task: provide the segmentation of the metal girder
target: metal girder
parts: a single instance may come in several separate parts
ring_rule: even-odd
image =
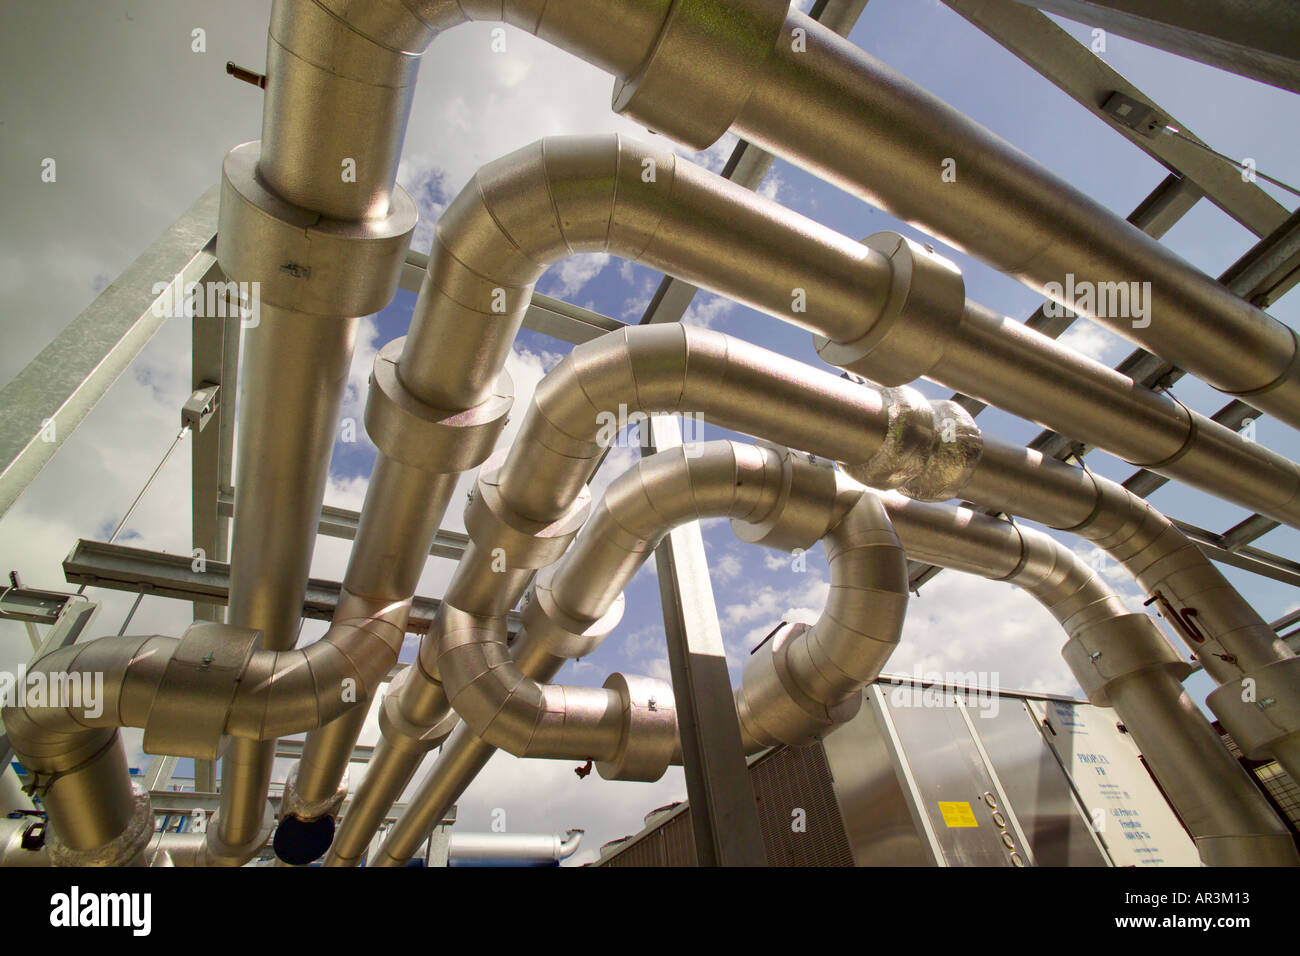
[[[1176,519],[1171,519],[1176,526],[1211,559],[1261,575],[1300,588],[1300,562],[1269,553],[1249,546],[1242,545],[1232,548],[1222,535]]]
[[[196,316],[192,320],[192,389],[196,390],[209,385],[218,385],[223,393],[222,401],[204,427],[192,429],[191,495],[192,509],[192,548],[201,550],[205,557],[218,561],[228,560],[229,523],[219,511],[219,490],[231,485],[235,415],[235,399],[238,389],[237,377],[241,324],[237,310],[225,318]],[[225,616],[220,606],[199,602],[194,605],[195,620],[222,621]],[[227,279],[215,263],[204,278],[205,282],[224,283]]]
[[[1016,0],[1016,2],[1052,12],[1084,24],[1098,27],[1154,47],[1293,92],[1300,92],[1300,7],[1290,0],[1266,0],[1254,2],[1235,0],[1127,0]]]
[[[355,540],[360,514],[356,511],[329,506],[323,506],[318,531],[322,535],[350,540]],[[430,549],[430,556],[459,560],[469,542],[467,534],[440,528]],[[230,518],[234,511],[234,489],[220,491],[217,498],[219,515]]]
[[[154,310],[155,301],[176,301],[173,291],[201,278],[215,261],[214,248],[219,190],[215,185],[66,327],[0,393],[0,501],[0,517],[5,513],[154,335],[171,311],[167,309]],[[159,282],[171,282],[161,297],[153,288]]]
[[[65,577],[71,583],[135,592],[143,588],[153,596],[226,605],[229,593],[229,564],[207,560],[202,570],[196,570],[190,557],[81,539],[63,562]],[[302,609],[303,618],[331,621],[341,588],[341,583],[311,578],[308,582]],[[407,627],[408,633],[423,634],[427,631],[441,602],[436,599],[417,596],[414,600]],[[515,612],[507,616],[512,639],[520,627],[520,616]]]
[[[302,756],[304,744],[302,740],[280,738],[277,742],[276,758],[291,758],[296,759]],[[373,757],[375,747],[357,744],[352,751],[351,762],[368,763]]]
[[[52,625],[56,622],[72,596],[64,593],[23,587],[9,587],[0,592],[0,620],[13,620],[27,623]]]
[[[1166,168],[1194,182],[1212,202],[1258,236],[1268,235],[1287,218],[1288,211],[1255,183],[1244,181],[1239,170],[1194,144],[1202,142],[1089,49],[1037,9],[1012,0],[942,0],[948,5]],[[1178,128],[1184,138],[1157,132],[1150,136],[1117,123],[1102,107],[1115,91],[1155,109],[1168,125]]]
[[[765,866],[766,860],[752,782],[748,771],[701,530],[697,521],[672,529],[655,550],[670,671],[674,690],[697,866]],[[681,445],[680,426],[675,418],[657,415],[649,420],[649,452]]]

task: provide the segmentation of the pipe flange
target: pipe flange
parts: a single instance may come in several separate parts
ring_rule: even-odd
[[[298,789],[298,784],[300,764],[294,764],[287,777],[281,807],[281,816],[292,815],[303,821],[308,822],[327,816],[336,816],[349,791],[350,775],[350,768],[345,768],[341,781],[335,793],[325,798],[313,801],[306,801],[301,795]]]
[[[674,693],[671,685],[658,679],[613,673],[607,678],[602,687],[617,691],[622,701],[623,726],[618,751],[613,761],[597,761],[596,768],[603,779],[651,782],[660,779],[670,764],[677,746],[678,736]]]
[[[204,846],[196,861],[196,865],[238,867],[242,866],[256,856],[269,841],[276,824],[275,813],[269,800],[264,802],[262,819],[257,833],[247,842],[239,846],[233,846],[224,842],[220,836],[220,810],[216,811],[208,821]]]
[[[732,125],[752,91],[757,74],[777,42],[788,14],[789,0],[750,0],[743,4],[711,0],[676,0],[648,59],[632,77],[616,80],[612,98],[612,110],[700,151],[715,143]],[[707,81],[701,82],[700,63],[709,63]]]
[[[394,187],[387,216],[383,219],[356,221],[332,220],[287,202],[264,185],[257,172],[261,144],[255,141],[235,147],[224,160],[216,253],[223,272],[236,281],[258,283],[255,300],[297,312],[354,317],[373,314],[384,308],[396,293],[410,238],[417,221],[417,207],[403,189]]]
[[[551,564],[538,572],[533,587],[533,596],[522,611],[522,630],[527,634],[530,645],[542,648],[552,656],[569,659],[579,659],[595,651],[603,641],[621,621],[625,605],[624,596],[620,593],[600,618],[594,621],[573,616],[559,606],[554,597],[553,582],[559,565]]]
[[[899,386],[923,377],[938,365],[964,314],[965,300],[964,282],[958,266],[927,248],[894,232],[881,232],[868,237],[862,243],[889,259],[892,271],[890,291],[884,308],[863,336],[845,344],[814,335],[815,347],[823,362],[852,371],[884,386]]]
[[[731,519],[732,530],[740,540],[785,552],[806,551],[825,536],[834,518],[837,484],[835,468],[831,461],[760,441],[758,445],[774,448],[780,456],[782,468],[781,489],[777,506],[760,522],[749,522],[737,519]]]
[[[738,714],[743,728],[749,737],[766,747],[784,744],[798,746],[820,739],[856,715],[861,705],[861,692],[857,691],[829,706],[812,698],[799,687],[791,672],[788,655],[796,639],[802,638],[810,629],[808,625],[796,623],[784,628],[752,653],[745,664],[741,686],[735,694]]]
[[[1276,744],[1300,731],[1300,656],[1273,662],[1235,681],[1223,685],[1207,696],[1207,703],[1245,755],[1254,760],[1269,759]]]
[[[897,488],[906,495],[916,500],[930,502],[946,501],[956,496],[969,480],[979,462],[983,449],[982,433],[967,410],[955,402],[943,400],[931,402],[934,431],[930,448],[920,472],[904,480]]]
[[[459,714],[449,708],[446,714],[433,725],[419,725],[407,719],[401,710],[399,695],[402,686],[410,675],[413,664],[400,671],[390,684],[389,689],[382,699],[379,712],[379,726],[384,739],[397,748],[408,751],[415,750],[427,753],[440,745],[448,737],[459,721]]]
[[[513,382],[504,369],[498,378],[493,395],[477,406],[459,411],[441,409],[425,404],[408,391],[400,381],[397,364],[405,341],[403,337],[392,341],[377,353],[372,371],[364,419],[367,432],[377,448],[390,458],[431,473],[460,473],[477,467],[490,456],[507,421],[513,402]]]
[[[50,860],[56,867],[118,867],[132,865],[154,838],[154,819],[149,794],[136,784],[132,783],[132,812],[127,827],[106,845],[88,850],[73,850],[61,842],[55,821],[51,820],[47,832],[46,846]]]
[[[1185,661],[1147,614],[1130,613],[1087,626],[1074,633],[1062,648],[1062,655],[1090,701],[1097,706],[1110,707],[1109,689],[1118,680],[1130,674],[1149,669],[1165,669],[1180,683],[1193,671],[1191,665]]]
[[[494,453],[480,468],[474,491],[465,511],[466,531],[477,549],[485,555],[494,555],[499,549],[507,569],[542,569],[560,559],[585,522],[590,508],[590,490],[586,485],[562,516],[552,521],[535,521],[516,512],[502,495],[500,484],[501,470],[507,456],[506,449]]]
[[[144,728],[143,749],[149,754],[163,754],[212,760],[218,757],[229,714],[240,680],[261,640],[262,631],[218,623],[195,622],[182,636],[167,664],[153,700]]]

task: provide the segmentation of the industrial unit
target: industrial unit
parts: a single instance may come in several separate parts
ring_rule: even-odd
[[[264,98],[261,140],[229,145],[218,185],[0,394],[0,509],[8,510],[178,303],[193,319],[193,391],[180,420],[193,442],[193,559],[114,541],[70,540],[65,583],[9,581],[0,618],[29,625],[33,655],[3,691],[0,866],[551,865],[575,857],[585,820],[554,820],[555,833],[461,833],[455,805],[496,752],[579,765],[607,780],[653,782],[680,765],[690,800],[600,854],[600,865],[1300,866],[1293,806],[1300,773],[1300,663],[1290,639],[1300,611],[1268,623],[1221,571],[1220,563],[1300,586],[1300,564],[1250,544],[1279,526],[1300,527],[1300,466],[1243,432],[1258,419],[1300,429],[1300,337],[1265,310],[1300,279],[1300,220],[1103,65],[1041,12],[1055,12],[1300,93],[1300,12],[1279,1],[1235,20],[1227,2],[1202,5],[944,0],[1166,166],[1170,174],[1127,221],[846,39],[867,0],[274,0],[264,71],[228,64]],[[421,58],[434,39],[470,21],[509,24],[613,75],[612,109],[657,136],[564,131],[487,162],[442,209],[426,248],[412,248],[419,204],[397,181]],[[902,638],[911,594],[943,569],[1023,589],[1059,622],[1064,659],[1087,699],[882,679]],[[731,685],[699,522],[724,519],[742,544],[822,561],[831,586],[815,623],[776,621]],[[878,229],[860,242],[755,191],[779,157],[1041,292],[1046,304],[1022,323],[971,297],[961,269],[929,242]],[[323,506],[359,323],[389,306],[400,287],[418,293],[409,329],[376,352],[362,425],[377,451],[359,513]],[[670,678],[613,672],[598,686],[562,682],[561,670],[621,633],[625,589],[647,564],[658,574]],[[625,322],[536,291],[545,270],[583,253],[606,253],[664,274],[640,321]],[[1157,240],[1202,198],[1247,224],[1260,240],[1216,281]],[[810,334],[818,365],[682,319],[697,288],[718,294]],[[193,624],[170,635],[100,630],[87,587],[193,602]],[[1145,497],[1170,480],[1248,510],[1249,517],[1220,534],[1161,512]],[[566,343],[533,392],[517,395],[506,366],[522,328]],[[1138,349],[1115,369],[1057,341],[1081,315]],[[1145,611],[1126,605],[1112,577],[1033,523],[1095,546],[1146,596]],[[320,534],[353,539],[341,582],[309,577]],[[640,458],[599,491],[593,479],[634,416]],[[989,405],[1047,430],[1027,445],[995,435],[975,419]],[[1170,390],[1186,374],[1222,392],[1228,404],[1213,417],[1194,411]],[[457,562],[442,594],[416,595],[430,556]],[[689,159],[731,132],[740,140],[720,174]],[[1115,482],[1083,462],[1095,447],[1137,469]],[[142,729],[149,770],[132,775],[122,728]],[[1207,716],[1182,684],[1195,671],[1214,681]],[[682,416],[695,416],[716,433],[686,442]],[[299,641],[304,618],[329,622],[319,640]],[[358,748],[369,715],[378,714],[379,743]],[[193,763],[192,785],[173,790],[179,760]],[[450,509],[464,509],[464,535],[444,527]],[[275,760],[296,762],[273,796]]]

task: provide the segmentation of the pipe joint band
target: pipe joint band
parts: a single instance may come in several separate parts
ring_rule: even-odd
[[[603,687],[617,692],[622,702],[622,730],[617,753],[613,760],[596,762],[596,768],[603,779],[651,782],[660,779],[670,764],[677,745],[678,736],[674,692],[669,683],[652,678],[613,673],[604,683]]]
[[[263,808],[261,820],[256,833],[246,842],[238,846],[227,843],[221,837],[221,809],[217,810],[208,821],[204,846],[197,865],[226,866],[238,867],[242,866],[254,857],[268,842],[275,827],[276,821],[274,810],[269,800],[264,800],[262,804]]]
[[[1180,683],[1191,671],[1191,665],[1183,659],[1150,618],[1145,614],[1131,613],[1085,627],[1076,632],[1062,649],[1062,655],[1090,701],[1097,706],[1110,706],[1109,689],[1119,679],[1140,671],[1156,668],[1165,669]]]
[[[465,512],[466,531],[477,549],[492,560],[494,570],[538,569],[546,567],[559,559],[582,527],[590,508],[590,491],[586,486],[561,516],[552,521],[536,521],[516,512],[503,496],[500,483],[501,469],[507,453],[502,449],[489,458],[480,470],[474,491]]]
[[[149,794],[132,782],[132,803],[130,820],[125,828],[111,841],[94,849],[78,850],[71,849],[61,841],[56,822],[49,827],[46,843],[50,860],[56,867],[119,867],[131,865],[142,853],[154,837],[154,818]]]
[[[832,462],[765,442],[758,442],[760,446],[774,448],[780,457],[782,473],[778,504],[761,521],[755,522],[731,519],[732,530],[740,540],[786,552],[807,551],[825,535],[834,521],[837,486],[836,472]]]
[[[856,715],[861,706],[861,692],[855,692],[829,706],[816,700],[800,688],[793,675],[788,657],[796,641],[805,640],[810,627],[797,622],[782,630],[750,655],[745,665],[740,689],[736,696],[738,714],[744,731],[754,740],[764,746],[790,745],[799,746],[821,738]]]
[[[624,595],[619,595],[600,618],[594,621],[572,615],[559,606],[554,596],[553,583],[559,565],[553,564],[539,571],[535,581],[532,598],[523,609],[522,627],[531,645],[541,648],[554,657],[576,659],[584,657],[595,651],[621,620],[624,609]]]
[[[500,374],[493,395],[479,405],[459,411],[440,409],[423,403],[402,385],[397,364],[405,341],[404,336],[389,343],[375,356],[365,414],[366,431],[378,449],[390,458],[431,473],[460,473],[477,467],[489,457],[507,421],[513,402],[513,382],[504,370]]]
[[[863,336],[851,342],[839,343],[814,335],[817,352],[826,363],[847,369],[885,386],[900,386],[924,376],[938,365],[963,316],[965,305],[964,281],[958,266],[923,246],[896,233],[884,232],[870,236],[862,242],[888,259],[893,270],[887,303]]]
[[[395,294],[417,216],[416,205],[402,189],[395,186],[386,218],[360,221],[326,219],[312,211],[288,203],[266,186],[256,172],[261,143],[250,141],[233,149],[224,160],[216,255],[224,274],[239,282],[242,299],[243,283],[256,283],[251,292],[253,314],[261,301],[294,312],[354,317],[374,314],[385,307]],[[244,320],[256,325],[253,317]]]
[[[1300,657],[1293,657],[1271,663],[1235,681],[1222,685],[1208,696],[1207,703],[1247,757],[1254,759],[1268,759],[1274,746],[1284,739],[1300,732]]]
[[[262,631],[215,623],[194,623],[182,636],[164,671],[144,728],[143,749],[148,753],[192,757],[200,759],[216,759],[239,682],[262,638]]]
[[[720,0],[676,0],[648,59],[631,77],[616,80],[612,98],[612,110],[700,151],[712,145],[729,129],[752,92],[758,73],[776,44],[789,10],[789,0],[750,0],[742,4]],[[707,75],[700,72],[702,62],[709,65]]]
[[[298,789],[298,784],[300,764],[295,764],[290,770],[285,786],[281,807],[281,816],[291,814],[300,820],[310,822],[327,816],[332,817],[336,816],[349,791],[349,769],[345,768],[339,785],[334,793],[323,799],[311,801],[305,800]]]
[[[401,671],[391,683],[388,691],[382,699],[379,711],[379,726],[384,739],[392,745],[403,750],[431,751],[446,739],[459,721],[458,715],[449,708],[442,718],[430,725],[422,725],[409,720],[402,712],[400,701],[400,689],[410,676],[412,664]]]

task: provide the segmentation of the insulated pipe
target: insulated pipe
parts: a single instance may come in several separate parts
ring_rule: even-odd
[[[435,0],[407,5],[390,2],[359,6],[340,0],[322,0],[295,19],[288,4],[276,4],[268,60],[286,79],[269,87],[266,141],[273,146],[265,175],[285,196],[315,196],[337,214],[373,214],[388,201],[419,55],[435,34],[467,19],[502,19],[563,47],[626,79],[616,86],[616,106],[635,116],[665,99],[683,104],[680,115],[716,124],[722,110],[721,132],[745,99],[757,69],[785,15],[784,1],[768,0],[745,7],[707,2],[671,4],[666,0],[631,4],[623,0],[587,0],[583,3],[539,5],[535,0],[459,3],[454,0]],[[354,728],[341,727],[313,738],[301,780],[315,780],[320,796],[335,778]],[[704,36],[716,72],[700,95],[663,74],[681,63],[699,62],[689,45]],[[337,127],[295,126],[291,135],[277,135],[271,115],[345,114],[350,121]],[[359,189],[346,190],[316,162],[323,155],[343,156],[361,175]],[[488,374],[461,387],[435,387],[424,394],[456,407],[455,395],[483,396],[495,363],[487,361]],[[1286,461],[1254,462],[1251,474],[1289,479]],[[1191,434],[1193,423],[1178,421],[1184,410],[1165,407],[1158,411]],[[510,323],[498,323],[495,358],[503,356]],[[482,317],[484,305],[461,298],[459,304]],[[1242,501],[1262,513],[1275,513],[1276,501],[1265,505]],[[707,24],[726,21],[725,35],[711,35]],[[1187,462],[1182,478],[1196,484],[1194,462]],[[497,286],[493,294],[519,291]],[[656,126],[675,130],[672,121]]]
[[[442,215],[421,301],[401,354],[402,380],[421,400],[444,407],[477,403],[507,356],[536,281],[546,266],[577,252],[605,251],[641,262],[814,332],[822,359],[892,387],[922,376],[1114,453],[1135,465],[1145,467],[1289,524],[1300,526],[1300,466],[1132,379],[965,298],[960,274],[954,265],[894,233],[879,233],[860,244],[668,153],[613,136],[548,138],[483,167]],[[476,376],[450,380],[436,373],[450,366],[479,370]]]
[[[459,833],[454,831],[449,834],[448,866],[494,866],[511,865],[540,866],[557,865],[578,851],[584,831],[572,828],[563,835],[546,834]]]
[[[267,96],[263,117],[263,143],[235,148],[224,163],[217,257],[226,276],[251,285],[258,318],[246,328],[239,403],[236,496],[231,555],[230,624],[260,630],[267,650],[288,650],[297,642],[301,606],[359,317],[379,311],[392,299],[416,216],[413,202],[393,184],[404,123],[388,121],[377,130],[370,125],[374,115],[404,116],[413,91],[416,58],[376,45],[314,3],[299,4],[275,0],[268,30]],[[274,741],[236,739],[223,757],[222,804],[207,834],[211,857],[238,866],[264,844]]]
[[[1107,308],[1078,309],[1121,336],[1293,426],[1300,426],[1300,350],[1293,330],[1254,307],[1015,148],[839,36],[797,11],[792,10],[760,61],[731,129],[743,138],[793,162],[989,263],[1067,306],[1065,287],[1106,292],[1116,283],[1150,282],[1146,318],[1113,313]],[[693,65],[665,61],[658,71],[685,83]],[[662,122],[652,127],[679,139],[687,129]],[[642,121],[665,114],[662,108],[628,111]],[[956,182],[944,181],[945,163],[956,172]],[[655,56],[646,69],[656,71]]]
[[[786,450],[724,442],[711,442],[650,455],[613,482],[578,538],[558,565],[543,570],[523,614],[524,628],[518,660],[497,666],[509,679],[492,676],[486,687],[459,688],[464,682],[455,665],[439,668],[453,703],[467,723],[453,733],[440,758],[381,847],[373,866],[402,866],[500,745],[519,755],[590,757],[593,752],[545,750],[536,744],[541,721],[513,718],[504,731],[483,715],[508,712],[511,702],[494,685],[531,688],[530,697],[549,700],[557,688],[529,672],[554,673],[564,658],[583,656],[595,646],[583,631],[605,615],[663,536],[676,525],[710,516],[729,516],[743,540],[792,550],[825,541],[832,582],[827,605],[816,626],[788,635],[736,692],[743,732],[762,709],[760,732],[766,743],[807,743],[857,714],[861,687],[876,676],[897,643],[907,600],[906,560],[881,504],[859,485]],[[614,761],[596,764],[603,777],[656,779],[671,762],[681,762],[674,732],[660,736],[634,720],[618,742],[623,751]],[[582,724],[587,715],[568,707],[561,725]],[[587,737],[596,745],[602,724],[589,720],[598,735]],[[464,700],[471,693],[487,700]]]
[[[782,0],[572,0],[563,4],[529,0],[394,0],[362,6],[343,0],[321,0],[302,18],[304,35],[329,38],[315,57],[303,56],[302,81],[267,90],[304,115],[346,115],[360,121],[340,135],[320,125],[303,128],[286,155],[280,182],[296,167],[315,169],[318,156],[364,156],[373,179],[391,184],[419,54],[436,34],[468,20],[504,20],[615,74],[613,109],[696,149],[706,149],[728,130],[971,252],[1059,301],[1068,285],[1106,291],[1116,283],[1151,282],[1150,311],[1139,321],[1071,299],[1078,308],[1124,337],[1292,425],[1300,425],[1300,342],[1288,327],[1253,307],[1019,151]],[[955,162],[956,182],[944,182],[944,160]],[[358,190],[378,205],[383,190]]]
[[[303,649],[284,651],[260,649],[261,633],[228,625],[203,623],[192,626],[180,640],[163,636],[106,638],[52,651],[33,664],[29,673],[43,673],[50,687],[79,689],[93,675],[98,701],[83,700],[83,693],[60,694],[4,708],[4,725],[18,755],[35,776],[34,783],[48,813],[52,843],[60,865],[123,865],[138,856],[153,831],[148,795],[132,789],[118,727],[144,727],[146,751],[210,759],[217,756],[222,735],[258,742],[315,728],[354,708],[338,691],[347,684],[368,700],[396,661],[404,636],[400,627],[369,617],[334,625],[322,639]],[[226,853],[214,853],[209,842],[202,854],[204,864],[229,864]]]
[[[1147,615],[1129,613],[1110,587],[1072,551],[1046,534],[966,509],[919,503],[892,492],[881,497],[909,557],[1022,586],[1055,616],[1070,639],[1062,653],[1095,704],[1114,707],[1195,841],[1206,865],[1300,865],[1291,835],[1179,683],[1189,669]],[[1114,659],[1113,670],[1099,679],[1096,660]]]
[[[959,497],[1087,537],[1122,563],[1164,608],[1174,626],[1222,687],[1209,703],[1249,756],[1273,755],[1300,780],[1300,661],[1194,545],[1154,508],[1119,485],[1030,450],[984,437],[964,410],[950,402],[928,402],[911,388],[881,390],[858,386],[763,349],[708,330],[674,325],[623,329],[574,349],[538,386],[519,433],[497,478],[502,496],[527,517],[544,522],[565,511],[594,468],[602,449],[613,437],[603,425],[615,414],[701,412],[716,426],[756,435],[843,463],[849,475],[873,488],[897,488],[920,501]]]

